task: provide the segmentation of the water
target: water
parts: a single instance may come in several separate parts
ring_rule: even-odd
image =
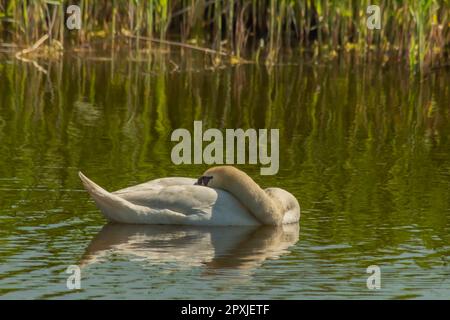
[[[205,66],[204,56],[167,55],[163,53],[152,59],[121,57],[68,55],[60,62],[40,62],[47,75],[32,65],[3,58],[0,62],[0,292],[2,299],[32,298],[213,298],[261,299],[338,298],[450,298],[450,74],[447,69],[437,70],[424,79],[409,76],[402,66],[363,66],[344,61],[321,65],[293,62],[267,70],[264,66],[248,65],[211,69]],[[209,228],[108,225],[82,187],[77,175],[79,169],[110,191],[156,178],[168,176],[199,177],[206,165],[172,165],[170,134],[176,128],[192,129],[194,120],[202,120],[205,128],[280,128],[280,170],[277,176],[259,176],[259,165],[242,166],[262,187],[277,186],[287,189],[299,199],[302,209],[300,227],[276,228]],[[81,290],[67,290],[65,269],[74,263],[82,266]],[[381,269],[381,290],[368,290],[366,267],[377,264]]]

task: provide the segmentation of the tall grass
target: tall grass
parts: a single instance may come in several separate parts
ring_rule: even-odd
[[[123,38],[131,35],[139,47],[141,37],[156,39],[169,39],[225,51],[236,57],[256,58],[262,51],[268,63],[279,61],[281,52],[307,51],[315,56],[334,57],[340,52],[357,52],[359,57],[376,56],[386,59],[408,60],[412,68],[424,69],[449,62],[450,40],[450,0],[380,0],[376,3],[369,0],[235,0],[121,0],[105,1],[81,0],[75,1],[55,0],[51,1],[37,0],[0,0],[0,39],[4,42],[12,42],[23,45],[31,44],[48,32],[50,38],[71,45],[86,44],[96,38]],[[70,31],[65,28],[65,7],[70,4],[79,4],[82,10],[82,30]],[[366,25],[366,9],[370,4],[379,4],[382,14],[382,30],[369,30]]]

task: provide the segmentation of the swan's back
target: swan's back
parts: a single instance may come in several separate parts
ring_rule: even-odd
[[[116,222],[138,224],[170,224],[193,225],[256,225],[260,224],[234,196],[224,190],[194,185],[195,180],[187,178],[164,178],[155,180],[139,185],[110,193],[99,186],[80,173],[80,177],[91,196],[107,219]]]

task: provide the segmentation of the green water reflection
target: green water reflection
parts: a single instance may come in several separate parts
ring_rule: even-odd
[[[18,63],[5,59],[0,61],[0,294],[2,298],[238,298],[450,298],[450,139],[450,73],[444,69],[421,79],[408,75],[402,66],[357,66],[350,62],[325,65],[289,64],[267,70],[264,66],[246,65],[210,70],[203,67],[203,57],[163,56],[152,59],[95,59],[67,56],[62,61],[45,64],[46,75],[30,64]],[[256,254],[263,249],[254,245],[244,245],[239,257],[252,266],[245,269],[220,265],[210,273],[210,263],[231,255],[218,250],[214,259],[191,265],[181,258],[170,261],[142,259],[132,251],[118,255],[115,250],[107,250],[100,262],[90,264],[83,271],[82,290],[72,292],[66,288],[66,267],[81,261],[105,222],[83,189],[76,173],[81,170],[110,191],[163,176],[199,176],[207,166],[201,165],[172,165],[170,134],[176,128],[192,129],[194,120],[202,120],[205,128],[280,128],[280,170],[277,176],[259,176],[259,166],[241,166],[264,187],[275,186],[287,189],[299,199],[302,209],[299,239],[280,251],[263,256]],[[366,289],[366,268],[374,263],[382,268],[382,289],[376,292]],[[141,252],[157,248],[170,256],[175,247],[163,237],[137,249]],[[154,231],[126,230],[121,244],[132,247],[135,238]],[[230,238],[216,236],[212,255],[220,242],[226,246]],[[213,238],[214,234],[203,231],[201,238]]]

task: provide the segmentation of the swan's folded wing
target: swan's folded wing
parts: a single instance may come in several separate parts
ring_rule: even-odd
[[[136,205],[157,210],[166,210],[185,216],[185,224],[220,225],[258,225],[259,223],[235,197],[229,193],[223,190],[208,187],[191,185],[180,185],[176,186],[169,186],[156,191],[142,191],[117,195],[127,201]]]
[[[169,177],[163,178],[153,180],[140,184],[119,190],[112,193],[118,195],[130,194],[135,192],[154,191],[160,190],[167,187],[171,186],[188,185],[193,185],[197,181],[191,178],[177,177]]]
[[[170,208],[153,208],[134,203],[120,196],[107,191],[85,176],[80,171],[79,175],[86,189],[107,219],[118,222],[127,223],[148,224],[185,224],[190,222],[186,220],[186,215],[169,209]],[[146,193],[152,198],[151,194],[158,193],[156,191]]]
[[[152,190],[150,189],[131,192],[120,193],[116,193],[116,195],[136,205],[157,209],[167,209],[187,216],[198,215],[203,216],[210,215],[213,207],[218,197],[217,191],[215,189],[199,186],[192,185],[175,185],[167,186],[158,190]]]

